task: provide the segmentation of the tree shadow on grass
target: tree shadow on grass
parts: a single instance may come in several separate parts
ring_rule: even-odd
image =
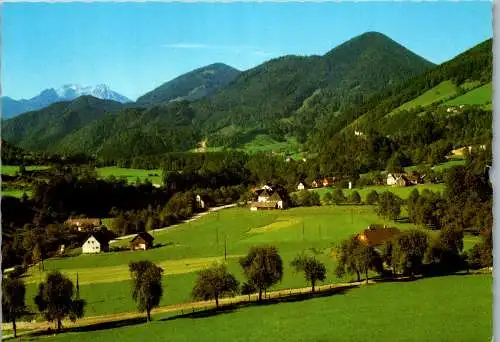
[[[472,275],[475,273],[468,273],[464,270],[460,270],[456,271],[441,271],[429,272],[423,275],[417,275],[412,277],[406,276],[399,276],[395,278],[389,277],[379,277],[371,278],[377,283],[393,283],[408,282],[412,282],[426,279],[431,278],[444,277],[455,276],[459,277],[463,276]]]
[[[283,296],[274,298],[264,298],[261,302],[253,300],[249,301],[243,301],[238,303],[222,305],[218,308],[208,308],[181,314],[158,320],[160,321],[169,321],[188,318],[195,319],[212,317],[224,314],[235,312],[237,309],[249,307],[274,305],[282,303],[289,303],[305,301],[311,299],[331,296],[335,294],[343,294],[349,290],[358,287],[358,284],[349,284],[344,286],[321,290],[321,291],[303,293],[287,294],[285,290]]]
[[[84,326],[74,327],[68,328],[64,328],[58,333],[54,329],[50,329],[37,331],[30,333],[27,337],[33,339],[44,336],[48,336],[56,334],[64,333],[71,332],[91,332],[96,331],[113,329],[127,326],[131,326],[146,323],[146,317],[135,317],[137,318],[132,318],[109,322],[105,322],[92,324]]]

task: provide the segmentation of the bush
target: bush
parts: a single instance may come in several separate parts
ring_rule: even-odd
[[[356,191],[353,191],[349,198],[349,202],[353,204],[360,204],[361,202],[361,198],[360,194]]]
[[[372,205],[378,202],[379,197],[378,193],[374,190],[373,190],[367,195],[366,199],[366,203],[370,205]]]

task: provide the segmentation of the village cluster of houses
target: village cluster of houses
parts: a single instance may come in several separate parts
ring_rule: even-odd
[[[303,190],[311,188],[313,188],[330,187],[336,184],[337,180],[336,177],[324,177],[326,178],[313,180],[310,185],[306,184],[305,180],[300,182],[297,186],[297,190]]]
[[[82,245],[82,254],[92,254],[109,251],[109,243],[112,239],[112,237],[108,230],[103,225],[101,219],[97,218],[77,218],[75,219],[70,219],[66,221],[67,225],[74,228],[80,232],[87,232],[88,236],[87,237]],[[133,235],[129,241],[129,246],[131,250],[146,250],[152,248],[154,238],[146,231]],[[64,252],[64,246],[61,246],[60,252]]]
[[[415,185],[424,183],[425,176],[416,171],[412,171],[408,173],[388,173],[387,178],[387,185],[398,186],[402,187],[407,186]]]

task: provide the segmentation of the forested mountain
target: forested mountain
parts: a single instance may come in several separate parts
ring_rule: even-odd
[[[215,93],[233,81],[240,73],[240,71],[230,66],[220,63],[215,63],[189,72],[163,84],[155,89],[138,98],[136,103],[140,106],[150,106],[163,104],[167,104],[173,101],[187,100],[192,101],[197,100]]]
[[[491,82],[492,68],[491,40],[484,42],[437,67],[411,52],[382,34],[370,32],[352,39],[322,56],[301,57],[287,56],[275,59],[240,74],[224,88],[211,96],[191,102],[180,100],[154,106],[127,105],[85,97],[69,102],[55,104],[43,110],[25,114],[17,118],[5,121],[2,130],[6,140],[28,149],[61,153],[73,153],[84,152],[106,158],[123,158],[191,150],[201,141],[210,146],[235,147],[253,139],[256,134],[266,134],[278,140],[293,136],[306,144],[308,150],[326,158],[335,155],[342,159],[330,163],[330,167],[350,165],[357,169],[382,169],[395,151],[406,149],[407,159],[430,154],[425,148],[436,148],[440,154],[452,144],[485,142],[491,134],[491,111],[478,108],[466,108],[453,115],[446,114],[447,106],[440,106],[440,100],[425,107],[404,105],[444,82],[453,83],[458,95]],[[353,138],[355,130],[363,132],[363,138]],[[190,80],[195,80],[202,71],[198,70]],[[348,163],[346,158],[351,160],[353,156],[357,163]],[[168,83],[164,90],[172,86]]]
[[[492,40],[490,39],[461,54],[449,61],[401,84],[376,94],[363,104],[352,106],[337,116],[331,116],[317,125],[307,144],[309,151],[317,153],[322,168],[321,173],[339,172],[353,174],[369,170],[379,170],[393,167],[424,163],[434,164],[443,160],[454,146],[472,145],[477,146],[491,144],[492,134],[492,112],[488,105],[477,105],[468,102],[461,106],[452,106],[453,97],[482,88],[488,90],[484,85],[490,83],[492,78]],[[419,105],[415,103],[407,109],[398,109],[444,83],[450,84],[458,90],[447,97],[441,98],[437,101],[428,100],[428,105]]]
[[[368,32],[340,45],[323,56],[312,56],[308,57],[288,56],[277,58],[242,73],[231,85],[212,97],[193,104],[197,113],[197,120],[201,123],[204,134],[208,136],[208,145],[237,145],[243,135],[248,136],[248,130],[264,131],[271,134],[277,139],[283,138],[285,134],[297,135],[305,141],[305,133],[318,114],[314,107],[316,102],[327,102],[330,111],[337,111],[345,104],[354,102],[359,103],[368,96],[385,87],[397,84],[413,76],[420,74],[434,65],[382,34],[374,32]]]
[[[105,100],[101,100],[91,96],[82,96],[72,101],[55,103],[44,109],[37,111],[29,112],[9,120],[3,121],[2,126],[2,138],[9,142],[24,148],[35,151],[49,151],[54,152],[59,141],[68,135],[96,119],[101,117],[108,112],[116,112],[123,108],[122,104],[118,102]]]
[[[106,85],[102,84],[94,87],[90,86],[84,87],[73,84],[68,84],[56,89],[52,88],[46,89],[36,96],[28,99],[15,100],[6,96],[1,98],[2,104],[2,109],[1,113],[3,118],[10,118],[26,112],[42,109],[56,102],[73,100],[81,96],[88,95],[93,96],[100,99],[117,101],[123,103],[130,102],[130,100],[124,96],[112,90]]]
[[[200,137],[192,123],[195,114],[190,105],[187,101],[179,101],[167,106],[162,106],[147,108],[130,108],[123,110],[116,114],[112,113],[107,114],[62,139],[58,144],[56,151],[64,153],[76,153],[84,151],[89,154],[94,154],[108,158],[127,158],[145,155],[152,155],[170,151],[185,151],[193,148]]]
[[[210,146],[234,147],[254,138],[255,134],[267,134],[278,140],[293,136],[304,142],[308,132],[313,128],[317,118],[334,114],[350,103],[359,103],[378,90],[397,84],[411,77],[422,73],[433,65],[382,34],[370,32],[354,38],[332,50],[323,56],[287,56],[271,60],[250,70],[238,74],[236,70],[221,64],[216,64],[196,70],[169,82],[140,98],[137,103],[127,105],[117,114],[102,115],[120,109],[116,104],[109,108],[102,103],[94,101],[95,107],[83,106],[77,100],[72,104],[58,104],[38,112],[30,113],[4,123],[3,134],[6,139],[27,148],[57,152],[86,152],[109,157],[114,154],[125,157],[193,149],[198,141],[205,141]],[[189,103],[177,100],[184,97],[203,95],[222,87],[225,82],[225,87],[208,97]]]

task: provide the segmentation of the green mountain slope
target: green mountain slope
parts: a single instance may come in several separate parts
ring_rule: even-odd
[[[491,96],[492,64],[492,40],[489,39],[447,62],[392,88],[381,91],[362,104],[348,107],[341,113],[332,113],[316,126],[307,143],[308,152],[316,154],[320,162],[322,174],[339,173],[355,175],[370,170],[375,170],[427,163],[433,164],[442,162],[454,146],[487,145],[491,144],[492,134],[492,111],[484,103],[488,104],[488,95]],[[454,101],[464,107],[450,105]]]
[[[493,95],[492,90],[492,82],[489,82],[465,93],[465,94],[459,96],[445,103],[448,105],[484,105],[491,104]]]
[[[132,108],[123,110],[116,114],[107,114],[65,137],[58,143],[56,149],[63,153],[74,153],[82,151],[108,158],[128,158],[137,156],[158,154],[170,151],[185,151],[190,149],[195,145],[199,138],[193,123],[194,112],[187,101],[180,101],[168,106],[163,106],[147,108]]]
[[[166,83],[138,98],[136,102],[140,106],[151,106],[170,103],[172,101],[186,100],[193,101],[215,93],[233,81],[241,72],[237,69],[221,63],[216,63],[192,71],[182,75]]]
[[[405,116],[406,111],[414,111],[418,114],[427,106],[435,106],[443,103],[451,97],[457,96],[462,92],[472,91],[479,86],[490,83],[492,79],[492,39],[489,39],[462,53],[451,60],[427,71],[421,75],[413,78],[397,86],[381,91],[373,96],[361,106],[353,106],[345,111],[344,115],[331,124],[325,124],[317,127],[316,141],[324,141],[326,137],[331,137],[346,127],[351,131],[358,129],[362,130],[378,129],[380,125]],[[402,115],[389,115],[399,111]],[[342,125],[337,124],[342,121]]]
[[[106,100],[102,100],[89,96],[82,96],[72,101],[66,102],[60,102],[53,104],[48,107],[38,111],[29,112],[8,120],[2,122],[2,137],[6,140],[25,149],[36,151],[54,151],[57,144],[60,140],[89,123],[101,117],[106,113],[111,112],[116,112],[123,108],[122,104],[118,102]]]
[[[203,132],[209,136],[208,145],[238,143],[238,136],[229,137],[214,133],[223,128],[231,125],[246,129],[264,130],[278,138],[283,138],[284,133],[299,137],[303,141],[305,137],[304,132],[311,128],[319,111],[335,111],[341,109],[343,105],[354,102],[358,103],[380,89],[399,83],[421,73],[434,65],[382,34],[373,31],[354,38],[339,46],[322,56],[301,57],[297,56],[286,56],[269,61],[255,68],[242,73],[231,85],[212,97],[194,104],[197,112],[197,120],[203,124]],[[312,96],[317,97],[311,107],[304,111],[304,102]]]
[[[87,97],[68,103],[55,105],[43,110],[23,115],[13,120],[6,121],[2,130],[6,139],[25,147],[41,150],[72,153],[82,151],[108,157],[118,156],[125,157],[166,152],[192,150],[202,140],[206,148],[256,146],[252,140],[267,141],[278,144],[282,150],[287,141],[303,142],[318,120],[328,118],[335,121],[334,113],[341,112],[351,103],[360,103],[379,90],[397,84],[430,68],[433,64],[418,56],[382,34],[370,32],[354,38],[332,50],[323,56],[287,56],[271,60],[236,76],[237,71],[229,67],[219,64],[196,70],[169,82],[140,98],[137,103],[120,107],[112,103],[102,103]],[[207,83],[219,89],[210,96],[191,102],[177,101],[181,97],[208,94]],[[205,91],[198,91],[200,84],[205,86]]]

